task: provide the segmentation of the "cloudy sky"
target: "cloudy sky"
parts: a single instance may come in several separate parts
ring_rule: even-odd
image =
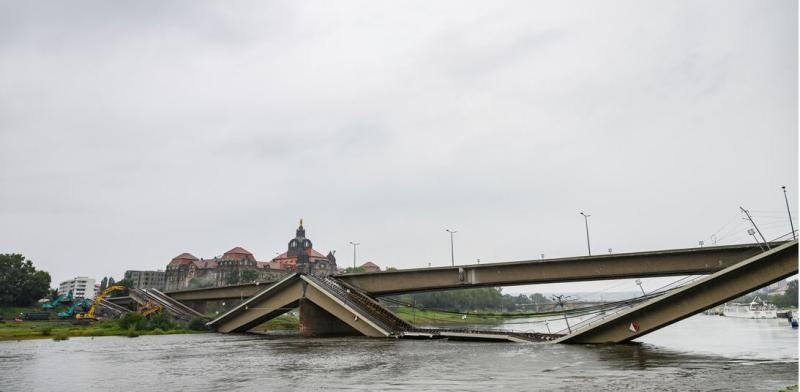
[[[121,277],[125,269],[163,269],[171,258],[185,251],[207,259],[240,245],[266,261],[285,249],[301,217],[318,251],[336,250],[340,266],[352,263],[351,241],[360,241],[359,260],[400,268],[450,264],[449,228],[454,229],[456,263],[491,262],[586,254],[583,210],[588,213],[594,253],[693,247],[701,240],[726,244],[750,241],[738,207],[752,209],[767,238],[790,232],[780,185],[786,185],[793,210],[798,204],[798,98],[797,1],[754,1],[395,2],[257,1],[249,2],[151,1],[123,2],[0,2],[0,251],[21,253],[52,274],[55,283],[76,275]]]

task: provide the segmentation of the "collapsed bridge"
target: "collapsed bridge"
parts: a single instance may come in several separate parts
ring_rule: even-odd
[[[351,274],[322,278],[295,273],[271,285],[257,284],[166,293],[172,298],[183,301],[214,300],[229,298],[244,298],[244,292],[251,293],[246,301],[207,324],[221,333],[245,332],[292,309],[300,308],[300,333],[304,336],[361,335],[373,337],[428,338],[579,343],[626,342],[729,300],[797,273],[797,240],[775,245],[772,250],[763,253],[756,245],[743,245],[568,258],[540,261],[530,261],[364,274]],[[430,290],[505,285],[701,274],[711,274],[705,278],[669,294],[648,300],[622,313],[585,325],[567,334],[524,334],[496,331],[447,330],[417,328],[399,318],[375,300],[376,296]]]

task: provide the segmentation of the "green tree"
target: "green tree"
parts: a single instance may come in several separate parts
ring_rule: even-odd
[[[107,277],[103,277],[100,284],[100,290],[101,292],[107,288],[108,283],[108,279]]]
[[[345,267],[345,273],[353,273],[366,272],[366,270],[362,267],[354,267],[356,268],[351,267],[347,267],[346,269]]]
[[[46,297],[49,293],[51,279],[49,274],[44,271],[36,271],[33,265],[32,261],[26,259],[20,254],[0,254],[0,304],[6,305],[23,306],[29,306],[39,299]]]
[[[784,296],[788,301],[790,306],[798,307],[798,280],[795,280],[788,282],[788,286]]]
[[[552,301],[540,293],[535,293],[530,295],[531,303],[538,304],[548,304]]]
[[[129,290],[133,285],[132,281],[127,279],[123,279],[117,282],[114,282],[113,278],[109,278],[109,287],[113,286],[113,285],[125,287],[125,290],[115,291],[109,294],[109,297],[120,297],[124,296],[129,295]]]
[[[774,305],[779,308],[783,308],[798,307],[798,280],[793,280],[788,282],[788,286],[784,294],[780,295],[773,295],[768,297],[768,302]]]
[[[158,328],[164,331],[175,329],[177,326],[167,315],[163,313],[157,313],[150,316],[148,325],[148,329],[153,329]]]
[[[122,316],[117,322],[121,329],[127,329],[132,328],[135,330],[145,330],[147,327],[147,321],[144,316],[138,313],[134,312],[129,312]]]

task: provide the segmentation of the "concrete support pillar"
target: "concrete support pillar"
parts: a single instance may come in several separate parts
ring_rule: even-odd
[[[307,299],[301,299],[299,308],[300,322],[300,335],[304,337],[320,337],[343,336],[362,336],[362,334],[356,330]]]

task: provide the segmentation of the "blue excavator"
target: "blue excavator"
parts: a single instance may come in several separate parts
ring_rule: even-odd
[[[74,316],[79,308],[87,309],[93,305],[92,301],[85,299],[77,299],[67,310],[57,313],[57,316],[62,319],[70,318]]]
[[[73,299],[73,294],[71,289],[66,296],[62,294],[59,295],[50,302],[42,304],[42,309],[48,310],[56,308],[61,302],[71,302]]]

